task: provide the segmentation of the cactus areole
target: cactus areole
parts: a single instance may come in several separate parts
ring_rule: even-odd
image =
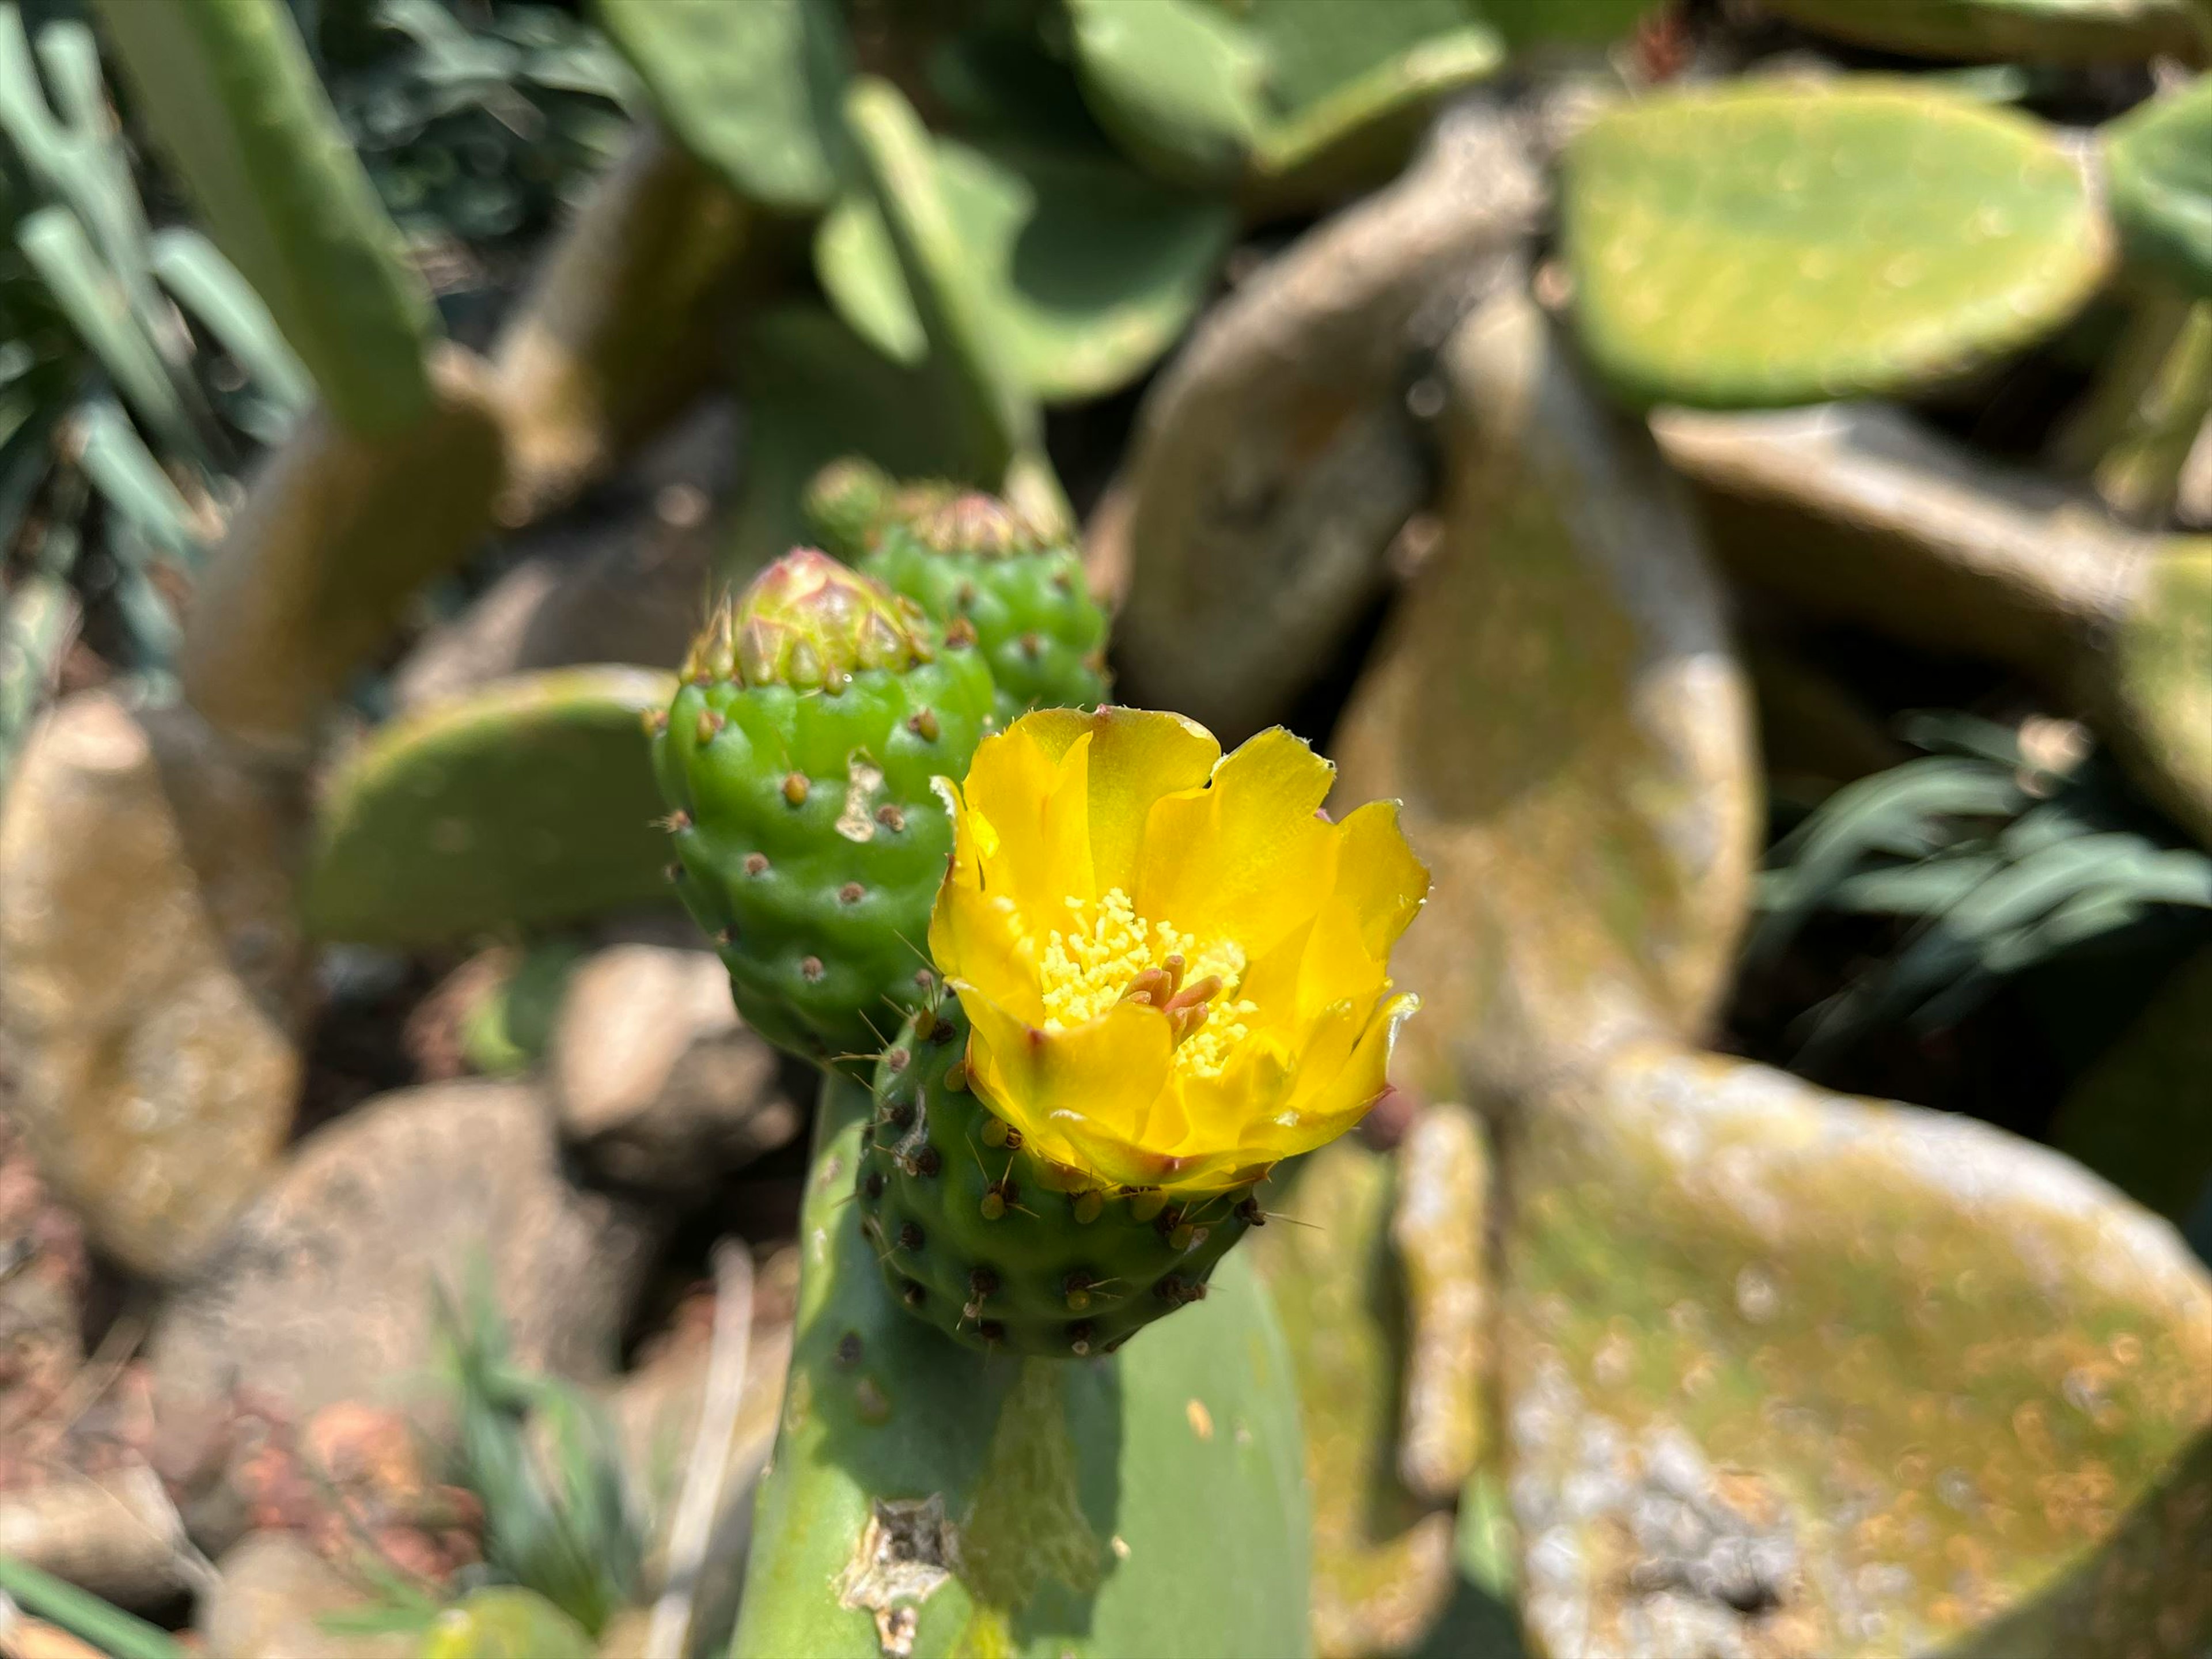
[[[1213,1265],[1261,1214],[1251,1189],[1278,1161],[1318,1146],[1352,1127],[1383,1093],[1395,1030],[1416,1005],[1388,976],[1390,951],[1425,899],[1429,879],[1383,801],[1333,822],[1322,810],[1334,769],[1279,728],[1224,757],[1212,735],[1181,716],[1121,708],[1039,709],[985,738],[994,694],[986,655],[957,617],[941,635],[912,603],[821,554],[805,550],[780,561],[709,619],[655,743],[684,900],[720,942],[741,1012],[774,1041],[871,1079],[877,1108],[857,1175],[855,1213],[900,1304],[968,1345],[1073,1358],[1110,1350],[1146,1322],[1203,1296]],[[997,519],[971,502],[945,515]]]

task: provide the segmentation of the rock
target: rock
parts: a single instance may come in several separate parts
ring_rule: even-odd
[[[433,1301],[439,1290],[458,1299],[480,1268],[508,1325],[517,1364],[587,1380],[608,1370],[654,1237],[647,1218],[623,1202],[572,1183],[559,1158],[550,1109],[529,1085],[476,1081],[400,1091],[370,1102],[307,1138],[264,1198],[240,1218],[203,1272],[162,1310],[150,1346],[157,1409],[167,1425],[197,1425],[241,1392],[296,1422],[340,1400],[393,1405],[420,1387],[433,1357]]]
[[[370,1600],[355,1582],[325,1562],[307,1542],[288,1531],[264,1531],[252,1534],[224,1554],[218,1565],[219,1579],[198,1611],[197,1628],[210,1653],[223,1659],[412,1659],[417,1639],[410,1634],[376,1636],[326,1632],[319,1623],[324,1617],[363,1607]]]
[[[1409,1651],[1434,1622],[1452,1592],[1453,1522],[1449,1510],[1414,1498],[1401,1483],[1397,1464],[1407,1331],[1389,1239],[1395,1178],[1393,1158],[1348,1136],[1298,1160],[1261,1194],[1272,1221],[1245,1246],[1273,1297],[1291,1355],[1306,1441],[1305,1468],[1314,1505],[1311,1619],[1315,1650],[1325,1659]]]
[[[2113,521],[2094,496],[2067,484],[2000,465],[1933,431],[1904,411],[1877,404],[1831,404],[1771,413],[1716,413],[1673,408],[1654,416],[1651,427],[1668,461],[1695,483],[1716,551],[1737,579],[1778,593],[1818,616],[1850,621],[1942,655],[1978,654],[2036,678],[2063,696],[2081,685],[2101,638],[2130,605],[2154,541]]]
[[[1320,672],[1385,580],[1384,553],[1428,494],[1430,467],[1406,394],[1410,367],[1440,343],[1460,313],[1512,272],[1546,196],[1524,118],[1492,103],[1474,103],[1443,120],[1425,157],[1396,184],[1322,223],[1212,311],[1145,398],[1127,463],[1127,556],[1091,546],[1093,562],[1109,570],[1127,559],[1131,579],[1115,643],[1131,700],[1183,711],[1233,742],[1270,721]]]
[[[118,1605],[132,1607],[158,1607],[192,1586],[180,1518],[155,1472],[143,1463],[93,1477],[59,1468],[40,1484],[0,1492],[0,1556],[21,1562]]]
[[[1538,1650],[1557,1659],[1778,1659],[1844,1654],[2189,1655],[2202,1651],[2212,1622],[2212,1283],[2169,1228],[2057,1155],[1966,1118],[1833,1096],[1772,1070],[1657,1042],[1617,1049],[1602,1071],[1528,1091],[1500,1150],[1508,1201],[1500,1247],[1500,1346],[1510,1496],[1522,1535],[1522,1610]]]
[[[1401,599],[1334,738],[1340,799],[1401,799],[1407,835],[1435,877],[1431,898],[1395,953],[1394,975],[1425,1000],[1400,1036],[1396,1078],[1431,1099],[1485,1099],[1644,1030],[1698,1031],[1725,988],[1748,895],[1759,813],[1746,692],[1694,520],[1647,437],[1590,390],[1554,326],[1517,291],[1496,297],[1460,326],[1443,356],[1452,393],[1441,544]]]
[[[795,1138],[804,1116],[784,1091],[776,1052],[742,1024],[732,1002],[726,971],[713,952],[638,944],[602,950],[574,970],[548,1054],[548,1086],[557,1106],[562,1133],[594,1167],[620,1182],[659,1191],[696,1191]]]
[[[137,1273],[171,1280],[191,1272],[270,1173],[291,1123],[302,1071],[301,1044],[308,980],[288,877],[299,838],[299,807],[287,782],[246,766],[194,714],[181,708],[135,714],[105,691],[67,698],[37,731],[0,810],[0,1044],[15,1076],[12,1109],[50,1184],[82,1215],[96,1244]]]
[[[8,1117],[0,1114],[0,1444],[23,1437],[24,1427],[52,1404],[82,1362],[83,1298],[88,1271],[82,1227],[72,1212],[49,1194],[21,1134]],[[16,1473],[9,1458],[0,1453],[0,1488],[9,1485]]]

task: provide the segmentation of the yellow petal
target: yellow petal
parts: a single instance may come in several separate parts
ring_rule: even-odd
[[[1382,800],[1364,804],[1347,816],[1338,827],[1338,864],[1335,891],[1360,919],[1362,934],[1370,954],[1378,962],[1387,961],[1389,951],[1423,903],[1431,886],[1430,872],[1412,850],[1399,824],[1399,806],[1395,801]]]
[[[1041,752],[1056,757],[1069,754],[1087,738],[1087,812],[1091,876],[1097,893],[1115,887],[1133,891],[1145,826],[1152,806],[1162,796],[1204,786],[1220,757],[1219,745],[1204,728],[1178,714],[1107,705],[1091,712],[1061,709],[1041,710],[1022,717],[1012,729],[1026,729]]]
[[[1139,866],[1137,904],[1139,915],[1171,920],[1188,933],[1233,939],[1253,957],[1261,954],[1313,914],[1334,867],[1336,831],[1316,815],[1333,781],[1334,769],[1300,739],[1279,727],[1256,735],[1218,763],[1206,787],[1163,797],[1151,809]]]
[[[1126,1177],[1092,1168],[1087,1139],[1135,1145],[1149,1111],[1166,1085],[1172,1060],[1172,1036],[1168,1019],[1158,1010],[1135,1003],[1119,1003],[1098,1018],[1060,1031],[1049,1031],[1023,1019],[968,981],[958,981],[953,987],[972,1025],[969,1052],[971,1083],[1000,1115],[1021,1131],[1039,1155],[1110,1180]]]
[[[1322,1145],[1353,1127],[1382,1096],[1389,1087],[1388,1068],[1397,1026],[1419,1008],[1419,998],[1407,993],[1387,1000],[1374,1011],[1346,1064],[1296,1108],[1295,1122],[1279,1130],[1285,1155]]]
[[[1346,901],[1334,894],[1323,902],[1306,936],[1293,1007],[1297,1019],[1312,1019],[1342,1002],[1353,1002],[1363,1013],[1371,1006],[1389,984],[1384,960],[1370,953],[1360,918]]]

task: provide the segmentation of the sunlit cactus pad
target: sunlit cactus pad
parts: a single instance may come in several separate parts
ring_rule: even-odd
[[[2094,208],[2078,164],[2044,127],[2020,116],[1872,79],[1832,88],[1777,82],[1657,97],[1608,112],[1575,140],[1564,158],[1563,227],[1580,337],[1599,369],[1628,400],[1720,407],[1778,406],[1923,388],[2027,346],[2065,321],[2101,282],[2112,258],[2112,237]]]
[[[969,1347],[1072,1358],[1113,1352],[1142,1327],[1204,1297],[1213,1267],[1261,1213],[1249,1189],[1171,1197],[1158,1189],[1099,1189],[1035,1158],[968,1086],[964,1058],[969,1027],[957,1002],[948,998],[939,1009],[921,1012],[888,1049],[872,1079],[877,1110],[864,1139],[856,1187],[860,1226],[877,1253],[890,1291],[907,1309]]]

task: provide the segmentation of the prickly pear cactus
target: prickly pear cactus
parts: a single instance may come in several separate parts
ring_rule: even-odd
[[[872,1082],[876,1109],[862,1142],[855,1189],[863,1231],[878,1254],[887,1287],[902,1305],[963,1346],[984,1351],[1072,1358],[1116,1352],[1137,1330],[1177,1309],[1205,1299],[1214,1266],[1261,1213],[1249,1188],[1174,1200],[1158,1188],[1103,1189],[1029,1152],[1018,1131],[992,1114],[966,1079],[967,1020],[956,1000],[917,1012],[879,1062]]]
[[[2105,278],[2113,238],[2093,201],[2080,164],[2050,130],[2021,115],[1867,77],[1832,87],[1753,83],[1650,98],[1608,111],[1575,139],[1564,157],[1561,220],[1583,347],[1620,396],[1639,404],[1670,402],[1714,407],[1788,405],[1921,389],[2021,349],[2063,324]]]
[[[991,714],[991,674],[969,636],[943,637],[908,603],[816,550],[802,549],[770,566],[741,597],[719,605],[684,666],[682,685],[653,738],[654,765],[668,803],[679,897],[719,943],[740,1012],[757,1031],[794,1053],[830,1063],[874,1059],[889,1031],[935,987],[925,947],[930,908],[951,848],[951,826],[931,780],[962,775]]]
[[[987,1654],[1034,1659],[1216,1659],[1231,1654],[1293,1659],[1310,1651],[1305,1611],[1309,1526],[1291,1362],[1264,1293],[1240,1261],[1224,1262],[1208,1301],[1167,1322],[1128,1353],[1084,1361],[981,1354],[948,1342],[887,1297],[849,1195],[873,1101],[860,1084],[833,1078],[825,1087],[801,1228],[805,1255],[797,1337],[778,1441],[762,1492],[733,1659],[872,1659]]]
[[[918,512],[891,514],[874,536],[874,550],[861,565],[866,572],[914,601],[948,629],[971,628],[990,666],[998,690],[994,711],[1001,726],[1035,707],[1096,707],[1109,691],[1103,663],[1108,620],[1089,592],[1080,556],[1073,548],[1047,536],[1002,501],[973,492],[935,501],[921,499]]]
[[[2161,270],[2187,292],[2201,296],[2212,293],[2212,166],[2206,159],[2212,151],[2212,82],[2201,79],[2173,96],[2148,100],[2102,133],[2109,201],[2130,259]]]
[[[2192,60],[2201,53],[2200,22],[2189,0],[1765,0],[1771,12],[1825,35],[1892,52],[1947,58],[2138,64],[2162,53]]]

